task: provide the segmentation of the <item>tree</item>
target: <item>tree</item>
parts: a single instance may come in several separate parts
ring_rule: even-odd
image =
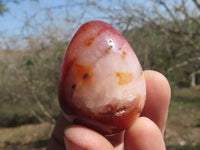
[[[154,7],[157,12],[159,20],[158,22],[154,20],[151,21],[153,27],[165,33],[167,37],[166,43],[168,43],[168,48],[170,56],[169,62],[170,64],[169,68],[166,70],[168,75],[171,71],[181,70],[183,74],[187,74],[187,76],[190,81],[190,86],[195,86],[195,80],[196,74],[200,69],[200,30],[199,32],[200,26],[200,9],[198,1],[194,0],[188,1],[184,0],[178,1],[179,3],[175,4],[171,8],[165,1],[161,0],[156,0],[158,1],[154,2]],[[163,7],[165,11],[166,11],[168,15],[162,15],[160,10],[158,9],[158,5]]]
[[[0,15],[2,15],[6,10],[7,12],[7,7],[6,9],[5,5],[2,0],[0,0]]]
[[[172,1],[156,0],[148,0],[144,3],[140,1],[122,0],[99,1],[93,0],[85,0],[81,1],[75,0],[73,1],[67,1],[63,4],[58,6],[47,7],[40,9],[31,14],[29,12],[25,12],[25,20],[23,17],[24,24],[22,27],[20,35],[22,37],[17,37],[17,40],[22,39],[26,42],[28,47],[34,48],[35,45],[42,48],[53,43],[54,40],[69,41],[75,31],[79,25],[86,21],[94,19],[100,19],[109,22],[121,32],[127,39],[134,49],[145,69],[154,69],[160,71],[178,83],[184,78],[187,78],[187,82],[191,81],[191,86],[193,81],[197,81],[194,78],[200,69],[200,44],[199,40],[200,32],[199,30],[200,26],[200,4],[198,0],[176,0]],[[58,16],[53,16],[55,11],[61,11],[62,9],[64,29],[58,21]],[[42,16],[41,14],[45,15],[42,20],[39,16]],[[4,1],[0,0],[1,3],[5,5]],[[13,42],[14,45],[20,42]],[[14,0],[10,0],[10,2],[14,2]],[[74,13],[79,9],[78,13]],[[34,33],[41,33],[37,35]],[[195,74],[193,76],[189,74]]]

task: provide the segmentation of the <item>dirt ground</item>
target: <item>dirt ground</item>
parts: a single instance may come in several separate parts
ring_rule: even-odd
[[[54,126],[48,123],[42,123],[44,124],[30,125],[25,125],[13,128],[0,128],[0,150],[41,150],[45,150],[46,145],[50,136],[50,134]]]
[[[178,117],[176,116],[170,115],[168,119],[165,137],[166,144],[169,145],[178,145],[182,146],[187,145],[196,145],[200,143],[200,128],[198,122],[197,122],[200,118],[200,112],[199,108],[178,108],[177,113],[179,113]]]

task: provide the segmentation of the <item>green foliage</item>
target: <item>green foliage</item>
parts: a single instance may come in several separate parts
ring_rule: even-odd
[[[172,84],[175,86],[182,87],[189,87],[190,85],[190,81],[188,79],[188,74],[187,74],[182,70],[178,68],[179,69],[175,69],[174,71],[168,73],[167,76],[168,79],[171,83]]]
[[[200,36],[199,32],[200,24],[193,20],[191,20],[189,26],[186,21],[181,20],[178,21],[180,25],[177,25],[177,22],[171,21],[163,23],[157,23],[156,25],[152,25],[151,22],[144,25],[140,27],[136,28],[130,30],[124,35],[133,48],[137,55],[144,69],[151,69],[156,70],[164,74],[173,84],[181,87],[190,86],[190,80],[189,76],[192,71],[196,71],[200,70],[199,52],[200,48]]]
[[[0,0],[0,15],[2,15],[6,12],[9,11],[9,8],[7,7],[6,6],[7,3],[13,3],[18,4],[22,1],[24,0]],[[39,0],[33,0],[31,1],[39,2]]]
[[[33,67],[35,63],[35,59],[34,61],[33,58],[30,56],[26,56],[22,59],[24,59],[23,62],[22,67],[24,67],[28,70],[31,70],[31,67]]]
[[[20,124],[33,123],[48,121],[52,122],[56,118],[60,111],[59,104],[57,98],[57,84],[62,60],[66,47],[66,45],[62,43],[58,43],[53,46],[42,50],[28,51],[4,51],[0,52],[5,56],[0,61],[0,78],[0,96],[1,94],[0,103],[0,120],[6,120],[0,123],[0,126],[15,126]]]
[[[194,126],[200,128],[200,119],[196,120],[196,121]]]
[[[0,2],[0,15],[3,15],[4,12],[8,11],[8,10],[3,3],[2,0]]]
[[[196,144],[198,145],[192,145],[178,146],[167,146],[167,150],[199,150],[200,148],[200,144]]]
[[[27,106],[19,105],[18,104],[16,108],[16,103],[15,105],[9,104],[1,104],[0,109],[0,120],[3,120],[0,122],[0,126],[3,127],[13,127],[24,124],[30,124],[39,123],[39,120],[34,116],[29,113],[31,112],[27,112]],[[41,114],[39,114],[42,116],[45,116]]]

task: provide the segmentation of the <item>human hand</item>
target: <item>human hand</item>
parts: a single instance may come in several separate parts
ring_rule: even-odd
[[[171,93],[169,84],[166,78],[161,74],[157,72],[153,71],[144,71],[145,78],[146,82],[147,94],[146,101],[143,112],[139,118],[123,133],[117,135],[111,136],[104,136],[88,128],[82,126],[74,125],[70,125],[61,114],[60,118],[58,120],[47,147],[47,150],[78,150],[82,149],[93,150],[121,150],[125,148],[126,150],[130,150],[134,149],[139,150],[166,150],[165,145],[163,137],[168,113],[168,109],[170,100]]]

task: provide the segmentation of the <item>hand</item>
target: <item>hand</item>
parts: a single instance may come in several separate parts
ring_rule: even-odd
[[[166,78],[161,74],[157,72],[153,71],[144,71],[147,89],[147,96],[145,106],[143,111],[140,117],[123,133],[113,136],[105,137],[98,133],[92,130],[85,127],[74,125],[70,126],[68,122],[64,118],[62,114],[58,120],[47,147],[47,150],[78,150],[82,149],[93,150],[123,150],[124,148],[127,150],[166,150],[165,145],[163,137],[168,113],[168,109],[170,100],[171,93],[169,84]]]

